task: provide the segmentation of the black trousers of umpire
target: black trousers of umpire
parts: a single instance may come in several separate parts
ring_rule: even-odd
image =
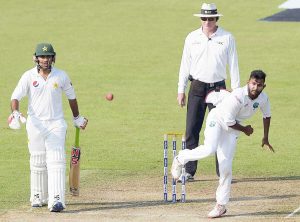
[[[210,110],[215,107],[211,104],[206,104],[205,99],[208,93],[214,90],[219,90],[220,88],[224,89],[226,88],[225,81],[222,81],[214,83],[206,83],[196,80],[189,78],[191,82],[190,88],[188,96],[187,112],[186,121],[186,148],[191,150],[199,146],[199,136],[203,123],[205,115],[206,109],[208,107],[210,112]],[[186,164],[185,169],[186,167],[186,172],[194,176],[196,172],[197,168],[197,161],[191,161]],[[219,177],[219,170],[217,156],[216,154],[216,172]]]

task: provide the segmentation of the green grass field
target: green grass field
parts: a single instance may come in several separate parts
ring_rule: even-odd
[[[1,44],[0,63],[0,142],[0,209],[18,208],[22,204],[27,203],[29,195],[29,160],[25,127],[18,131],[9,130],[6,121],[10,111],[10,96],[22,73],[34,66],[31,59],[36,43],[47,41],[52,43],[57,53],[56,67],[65,70],[71,78],[76,91],[81,113],[89,118],[89,124],[85,132],[81,134],[82,158],[82,170],[97,170],[100,174],[98,178],[106,177],[128,179],[136,175],[153,175],[162,176],[162,150],[163,134],[167,131],[185,131],[185,109],[179,108],[176,102],[178,73],[184,39],[189,32],[198,28],[201,21],[191,15],[200,9],[202,1],[158,0],[102,0],[26,1],[14,0],[1,2],[0,13]],[[241,136],[238,145],[233,167],[233,175],[245,177],[299,177],[300,154],[299,143],[299,88],[300,52],[298,48],[300,36],[299,23],[261,22],[257,20],[280,11],[277,6],[284,1],[279,0],[251,1],[216,0],[219,11],[225,16],[219,20],[219,25],[233,33],[237,43],[242,84],[246,83],[249,73],[254,69],[262,69],[268,74],[266,91],[270,97],[272,108],[272,119],[270,135],[270,142],[276,151],[275,155],[260,148],[262,133],[262,122],[260,113],[249,121],[255,128],[255,132],[251,137]],[[68,157],[75,133],[71,119],[71,112],[65,102],[65,116],[69,126],[66,145]],[[214,173],[213,158],[209,158],[201,162],[197,176]],[[113,92],[116,98],[111,102],[105,101],[104,96],[107,92]],[[82,186],[102,183],[91,177],[89,181],[83,181]],[[26,113],[27,99],[21,101],[21,111]]]

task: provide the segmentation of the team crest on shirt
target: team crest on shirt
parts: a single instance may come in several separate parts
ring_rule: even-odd
[[[37,81],[33,81],[32,85],[35,87],[38,87],[39,86],[39,82]]]
[[[253,104],[253,109],[254,109],[258,108],[259,104],[260,103],[256,102]]]
[[[58,83],[55,82],[53,85],[54,89],[57,89],[58,87]]]
[[[214,127],[216,124],[216,122],[215,121],[211,121],[209,124],[210,127]]]

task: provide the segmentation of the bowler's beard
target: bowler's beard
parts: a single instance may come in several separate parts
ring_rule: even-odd
[[[257,98],[261,93],[263,91],[251,90],[249,86],[248,87],[248,96],[253,100]]]

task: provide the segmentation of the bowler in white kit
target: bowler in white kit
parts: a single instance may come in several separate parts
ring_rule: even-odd
[[[229,202],[232,177],[232,163],[234,156],[237,140],[241,131],[249,137],[253,132],[253,129],[251,125],[242,126],[242,122],[245,120],[250,118],[257,110],[261,110],[263,117],[264,134],[262,141],[262,146],[266,145],[270,150],[274,152],[273,148],[269,142],[269,131],[271,116],[270,105],[268,97],[264,92],[262,92],[265,87],[265,82],[266,74],[260,70],[255,70],[251,72],[250,77],[246,86],[234,90],[219,103],[216,108],[209,113],[206,122],[206,127],[204,133],[205,138],[203,144],[192,150],[187,149],[180,151],[178,155],[174,158],[171,171],[172,175],[175,179],[179,179],[183,165],[190,161],[198,160],[212,155],[217,152],[220,173],[219,184],[216,193],[216,205],[212,211],[208,214],[208,217],[213,218],[219,217],[226,213],[225,205]]]
[[[88,120],[79,114],[78,106],[73,86],[68,76],[65,72],[54,67],[55,58],[56,54],[51,44],[47,43],[40,43],[36,47],[33,59],[37,65],[23,74],[11,96],[11,107],[12,113],[8,119],[10,128],[15,129],[20,129],[20,122],[25,123],[28,137],[28,145],[30,156],[30,181],[31,192],[30,199],[32,207],[41,207],[47,204],[50,212],[61,212],[65,207],[65,172],[66,168],[65,149],[65,141],[67,125],[64,119],[62,104],[62,92],[67,96],[73,115],[74,126],[85,130]],[[19,112],[19,102],[24,96],[28,96],[27,122],[23,115]]]

